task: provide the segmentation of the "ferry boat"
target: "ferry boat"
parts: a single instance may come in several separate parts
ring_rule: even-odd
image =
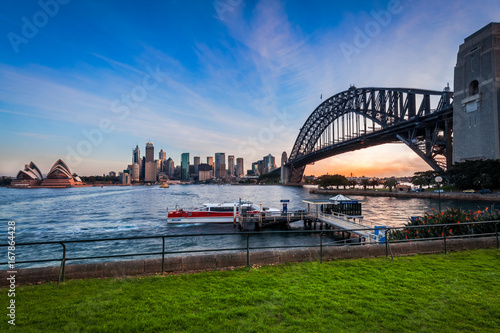
[[[169,211],[167,209],[167,224],[208,223],[236,223],[236,218],[240,216],[240,204],[241,206],[241,214],[244,216],[254,216],[258,214],[269,212],[281,212],[276,209],[264,208],[249,202],[238,203],[230,203],[214,204],[208,203],[204,204],[199,208],[189,210],[185,210],[181,208]]]

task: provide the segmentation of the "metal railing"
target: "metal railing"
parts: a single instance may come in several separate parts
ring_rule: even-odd
[[[62,245],[62,257],[57,258],[17,261],[16,264],[38,263],[60,261],[60,266],[58,279],[58,283],[63,282],[65,278],[65,267],[67,261],[106,259],[124,257],[151,256],[161,255],[162,273],[165,273],[165,256],[170,255],[192,253],[220,252],[237,251],[246,251],[247,263],[247,268],[250,269],[250,251],[253,250],[319,247],[320,255],[320,262],[323,263],[323,248],[327,246],[350,245],[363,245],[360,237],[356,243],[353,238],[331,241],[325,245],[323,239],[325,235],[333,234],[340,231],[354,234],[366,231],[375,232],[376,228],[360,228],[356,229],[305,230],[289,231],[269,231],[234,233],[181,234],[173,235],[95,239],[41,242],[17,243],[16,246]],[[494,224],[494,232],[465,234],[456,236],[448,235],[447,228],[451,226],[456,227],[457,223],[444,224],[411,226],[387,227],[385,229],[377,229],[378,232],[385,232],[385,238],[381,238],[380,234],[377,243],[385,246],[386,257],[388,257],[390,250],[390,244],[408,242],[438,240],[443,240],[444,246],[444,253],[447,253],[446,243],[448,239],[477,237],[492,236],[496,236],[496,247],[499,248],[499,227],[500,221],[484,221],[478,222],[461,223],[460,226],[490,224]],[[130,253],[120,254],[112,254],[96,256],[74,257],[67,257],[67,252],[66,245],[76,243],[92,243],[116,241],[128,241],[152,239],[159,239],[162,238],[162,245],[161,252]],[[224,236],[241,237],[246,236],[246,247],[216,248],[193,250],[165,251],[166,239],[177,238],[205,237],[214,236]],[[277,235],[279,234],[304,234],[319,235],[319,244],[315,245],[280,245],[258,246],[250,246],[250,237],[255,237],[261,235]],[[417,238],[398,240],[389,240],[391,230],[404,229],[418,229],[420,228],[441,228],[442,232],[442,237]],[[5,246],[9,246],[9,244],[0,244],[0,247]],[[4,261],[1,265],[8,265]]]

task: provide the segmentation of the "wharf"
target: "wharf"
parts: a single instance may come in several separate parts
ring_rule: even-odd
[[[334,212],[330,214],[322,212],[318,209],[314,212],[311,209],[310,204],[315,204],[317,209],[322,202],[313,202],[304,200],[309,206],[307,211],[302,210],[285,212],[268,212],[254,216],[238,217],[235,219],[235,223],[242,231],[246,229],[246,224],[254,225],[256,230],[261,230],[267,226],[275,225],[279,224],[284,225],[289,229],[290,223],[303,221],[305,227],[312,229],[338,229],[339,232],[346,232],[349,239],[351,235],[359,236],[360,241],[367,242],[376,242],[380,241],[379,237],[375,232],[375,222],[364,220],[362,216],[353,216]]]

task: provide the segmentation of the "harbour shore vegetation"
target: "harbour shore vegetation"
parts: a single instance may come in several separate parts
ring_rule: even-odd
[[[500,211],[485,206],[484,210],[468,211],[460,209],[446,208],[446,210],[440,212],[434,210],[430,212],[426,212],[424,216],[411,219],[403,228],[389,231],[388,236],[389,240],[415,240],[424,238],[443,237],[445,232],[447,237],[491,233],[495,232],[495,223],[479,224],[470,224],[471,222],[492,221],[500,221]],[[441,227],[432,227],[441,224],[452,224],[444,229]]]

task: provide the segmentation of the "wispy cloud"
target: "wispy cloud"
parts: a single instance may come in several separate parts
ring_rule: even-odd
[[[101,119],[109,119],[116,130],[104,136],[104,143],[94,149],[88,161],[97,161],[108,152],[109,159],[118,160],[122,153],[126,164],[130,154],[129,142],[142,144],[141,138],[169,147],[168,154],[178,161],[181,152],[187,151],[210,155],[217,151],[225,151],[248,159],[271,153],[277,156],[283,151],[290,151],[301,126],[320,102],[320,94],[325,98],[347,89],[351,83],[357,86],[394,86],[441,89],[449,82],[453,86],[453,72],[458,46],[466,36],[499,17],[500,6],[497,1],[487,0],[481,2],[460,0],[449,3],[430,1],[401,1],[402,9],[348,64],[339,46],[343,42],[351,42],[355,34],[355,27],[363,28],[374,17],[369,12],[385,10],[389,2],[349,3],[326,2],[319,5],[313,3],[303,12],[297,12],[298,4],[275,0],[261,0],[256,2],[234,2],[222,21],[213,17],[215,10],[209,14],[186,8],[182,4],[157,6],[161,13],[139,12],[148,5],[137,8],[137,15],[130,15],[134,6],[126,5],[127,11],[121,12],[122,4],[93,4],[68,6],[64,15],[53,21],[29,46],[35,56],[25,52],[11,62],[0,64],[0,117],[27,124],[17,136],[30,139],[51,140],[59,136],[68,138],[64,141],[74,145],[85,136],[83,132],[97,128]],[[113,112],[112,105],[141,87],[149,68],[159,68],[163,75],[161,82],[123,116]],[[258,136],[273,127],[272,120],[276,113],[285,111],[291,115],[283,131],[274,131],[270,142],[252,146],[256,153],[250,156],[242,146],[242,142],[259,141]],[[100,19],[92,21],[92,37],[72,26],[61,25],[65,18],[80,17],[73,9],[94,14]],[[177,29],[175,11],[181,9],[194,15],[206,25],[206,31]],[[68,28],[72,36],[83,36],[83,41],[70,44],[75,50],[65,48],[47,38]],[[365,153],[369,161],[371,151],[361,151],[334,159],[353,166]],[[34,119],[53,126],[53,136],[44,134],[35,121],[28,123],[23,119]],[[169,20],[153,21],[163,26],[148,26],[151,15],[158,17],[169,15]],[[410,165],[415,162],[402,147],[397,151]],[[50,46],[59,58],[45,53]],[[108,15],[114,11],[118,13],[115,21]],[[109,47],[109,43],[120,48]]]

